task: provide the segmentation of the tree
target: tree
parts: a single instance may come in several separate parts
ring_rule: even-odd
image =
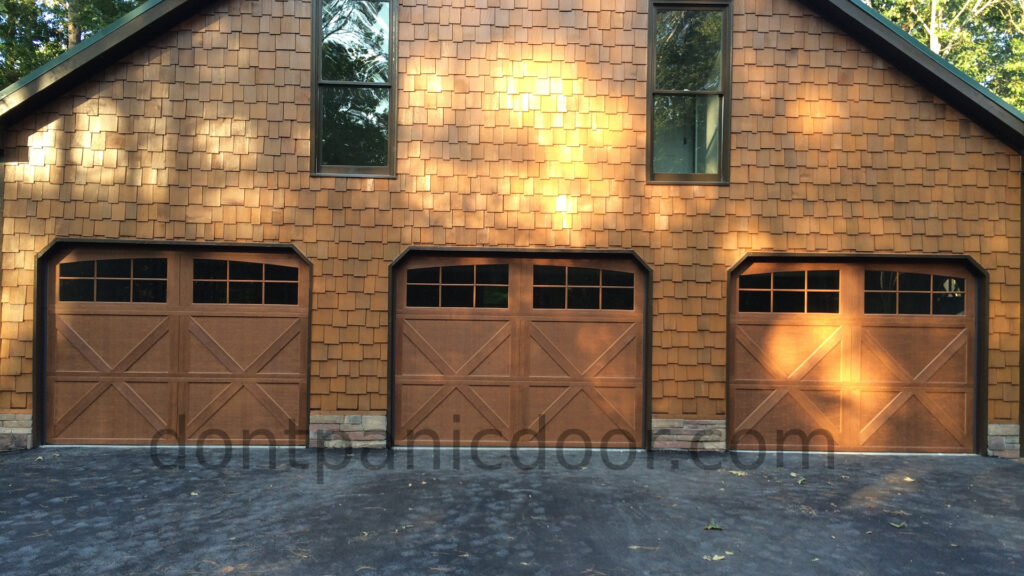
[[[962,71],[1017,108],[1024,109],[1024,0],[862,0]]]
[[[109,24],[145,0],[0,0],[0,87],[7,86]]]

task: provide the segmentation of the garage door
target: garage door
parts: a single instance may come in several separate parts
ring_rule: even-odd
[[[737,448],[825,449],[832,440],[838,450],[932,452],[972,452],[975,432],[976,282],[968,270],[958,265],[859,263],[753,263],[732,278],[729,384],[728,388],[730,444]]]
[[[45,396],[46,440],[51,443],[128,444],[188,442],[304,444],[307,412],[308,266],[292,254],[77,248],[63,251],[52,260],[50,271]]]
[[[395,268],[395,362],[393,440],[398,445],[584,446],[639,447],[642,443],[645,278],[633,260],[433,257],[413,257]]]

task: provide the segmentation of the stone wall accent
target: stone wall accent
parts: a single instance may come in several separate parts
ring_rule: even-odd
[[[32,446],[32,415],[27,413],[0,413],[0,451],[22,449],[26,449]]]
[[[315,413],[310,415],[309,434],[309,445],[313,448],[386,448],[387,417],[381,415],[363,414],[319,414]]]
[[[651,449],[656,450],[724,451],[726,447],[726,420],[672,419],[653,418],[652,422]]]
[[[1023,455],[1021,454],[1020,435],[1020,426],[1012,424],[988,424],[988,455],[1006,458],[1019,458]]]
[[[313,263],[310,400],[312,413],[382,414],[387,410],[388,264],[408,246],[545,249],[631,249],[652,267],[651,412],[660,419],[724,420],[726,412],[727,284],[729,268],[750,251],[971,256],[990,274],[987,412],[992,423],[1019,423],[1021,155],[798,0],[734,0],[730,185],[651,185],[646,182],[649,0],[561,1],[399,1],[396,179],[327,177],[311,174],[312,1],[217,0],[3,130],[2,282],[0,299],[0,410],[32,409],[36,254],[56,238],[293,243]]]

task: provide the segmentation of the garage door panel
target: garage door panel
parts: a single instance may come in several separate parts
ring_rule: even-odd
[[[94,372],[98,370],[106,370],[109,366],[100,354],[87,345],[84,340],[77,339],[73,342],[64,334],[58,332],[54,338],[53,356],[59,364],[63,372]]]
[[[640,366],[638,359],[643,357],[642,343],[639,335],[634,335],[618,350],[613,350],[609,358],[604,359],[606,363],[602,366],[598,366],[594,373],[594,377],[600,380],[607,379],[626,379],[633,380],[639,376]]]
[[[579,387],[571,387],[562,389],[546,388],[538,395],[533,387],[527,392],[526,411],[537,416],[527,428],[532,431],[538,431],[539,435],[524,437],[525,444],[536,444],[542,441],[548,445],[556,444],[565,447],[598,446],[607,437],[609,441],[608,447],[635,446],[639,441],[635,434],[636,423],[631,414],[622,414],[622,409],[629,413],[634,407],[630,394],[616,395]],[[616,430],[625,431],[625,435],[620,433],[612,434]]]
[[[617,354],[621,349],[620,340],[625,339],[630,342],[636,336],[632,333],[633,323],[606,323],[562,321],[558,322],[547,322],[533,321],[531,327],[533,340],[548,352],[549,356],[556,360],[562,366],[563,370],[575,374],[588,374],[604,366],[610,358],[605,357],[610,353]]]
[[[963,327],[925,327],[876,327],[864,329],[865,346],[880,363],[898,374],[911,376],[903,380],[917,380],[929,368],[933,370],[946,362],[933,366],[936,359],[947,360],[951,354],[966,347],[968,342],[967,333]],[[961,366],[963,373],[958,380],[967,381],[967,365],[965,361]]]
[[[860,431],[860,442],[864,449],[878,450],[935,451],[962,452],[971,450],[973,446],[966,412],[969,401],[964,394],[946,394],[898,392],[891,392],[887,394],[864,394],[865,410],[869,414],[878,408],[878,412]],[[954,416],[949,414],[950,409],[958,411],[960,415]]]
[[[300,382],[271,384],[252,381],[236,382],[200,382],[190,383],[188,396],[189,413],[194,415],[187,423],[188,439],[193,441],[205,436],[209,439],[217,440],[249,438],[257,431],[268,432],[276,442],[288,438],[289,422],[300,408],[296,392],[300,386]]]
[[[411,337],[408,331],[403,330],[399,336],[400,358],[396,371],[400,376],[439,376],[454,372],[436,352],[431,349],[424,339]]]
[[[225,374],[230,373],[229,367],[216,356],[205,343],[201,341],[194,335],[190,333],[186,335],[187,343],[187,353],[183,356],[186,371],[192,373],[218,373]]]
[[[642,396],[644,347],[641,275],[629,261],[586,262],[570,259],[488,258],[435,257],[412,260],[395,269],[396,279],[395,403],[396,443],[409,443],[408,433],[440,430],[442,444],[456,443],[451,420],[460,412],[462,434],[458,442],[469,444],[475,430],[501,429],[501,435],[488,435],[484,443],[493,445],[553,443],[555,438],[515,438],[517,432],[535,434],[540,419],[551,416],[555,430],[581,429],[596,443],[608,430],[629,429],[629,440],[619,437],[618,445],[639,446],[642,442]],[[448,309],[443,296],[449,265],[464,273],[454,284],[467,286],[476,281],[477,296],[497,282],[508,301],[467,299]],[[481,265],[489,270],[508,269],[507,275],[481,274]],[[632,289],[635,300],[631,311],[622,295]],[[431,441],[420,437],[412,443],[424,444]],[[582,289],[589,298],[576,298]],[[415,288],[415,297],[406,297]]]
[[[424,370],[422,362],[426,359],[436,372],[452,374],[471,374],[480,369],[482,364],[487,364],[484,370],[497,371],[497,375],[509,375],[509,368],[501,369],[500,358],[502,353],[508,356],[509,348],[505,345],[511,330],[508,321],[480,320],[450,320],[421,319],[403,321],[403,345],[414,347],[409,351],[418,354],[417,368]]]
[[[827,434],[816,434],[824,438],[838,439],[843,432],[843,423],[840,415],[843,393],[841,389],[816,389],[808,390],[791,386],[756,389],[743,389],[743,394],[737,394],[739,401],[736,412],[744,416],[735,426],[736,432],[742,435],[753,429],[769,445],[774,445],[781,431],[782,438],[791,443],[788,437],[801,438],[800,431],[805,431],[809,434],[824,430]],[[748,439],[753,442],[755,436]]]
[[[144,317],[124,316],[72,315],[62,315],[57,322],[54,355],[62,371],[89,371],[112,372],[139,371],[167,373],[170,369],[171,345],[166,335],[169,331],[165,316],[148,316]]]
[[[830,433],[841,450],[971,451],[974,440],[975,388],[971,379],[976,359],[974,354],[973,281],[950,283],[945,270],[940,282],[924,281],[905,290],[916,299],[906,311],[902,308],[903,272],[924,278],[933,273],[925,264],[896,265],[899,279],[879,288],[867,279],[879,277],[871,263],[760,264],[756,269],[760,276],[743,283],[734,279],[731,289],[747,292],[748,314],[743,311],[740,298],[734,297],[730,311],[729,426],[732,447],[755,447],[755,436],[763,436],[768,448],[803,449],[803,440],[818,431]],[[838,293],[839,305],[812,313],[786,308],[780,312],[767,313],[778,291],[799,291],[799,269],[838,269],[838,282],[817,290]],[[951,314],[948,306],[938,306],[954,297],[966,302],[958,314]],[[787,272],[785,289],[776,289],[775,268]],[[795,432],[793,441],[780,442],[780,435]],[[873,291],[886,297],[869,299]]]
[[[245,371],[256,370],[263,365],[267,354],[276,356],[282,346],[293,340],[297,326],[295,318],[269,318],[256,315],[252,317],[234,317],[224,316],[202,317],[191,317],[191,332],[193,337],[206,347],[221,363],[231,367],[232,371]],[[224,353],[232,361],[227,363]],[[295,369],[301,367],[295,363]]]
[[[302,340],[298,334],[292,332],[281,336],[276,345],[265,351],[262,357],[254,364],[257,368],[254,373],[262,376],[285,375],[301,374],[304,370],[304,353]]]
[[[401,406],[415,406],[419,408],[399,415],[396,430],[396,441],[406,443],[411,441],[415,444],[430,445],[437,441],[444,445],[471,441],[474,435],[483,430],[495,430],[486,436],[491,440],[503,439],[506,444],[511,438],[509,423],[511,419],[510,408],[510,390],[508,386],[471,386],[464,383],[457,385],[444,384],[435,386],[416,384],[407,384],[402,386]]]
[[[768,325],[743,325],[736,328],[738,341],[742,350],[741,355],[737,358],[738,378],[755,377],[767,370],[774,375],[786,379],[802,379],[803,374],[813,371],[821,378],[828,379],[827,374],[836,374],[841,368],[841,363],[833,352],[842,341],[842,327],[838,325],[818,325],[808,327],[772,324]]]
[[[225,278],[203,277],[206,284],[221,284],[226,294],[233,281],[246,284],[257,297],[277,300],[272,304],[191,303],[194,262],[223,255],[196,251],[149,251],[142,248],[70,250],[49,267],[54,282],[47,321],[50,346],[46,361],[47,440],[51,442],[104,443],[148,443],[158,430],[171,430],[162,441],[184,440],[213,427],[221,432],[211,438],[212,442],[239,441],[244,430],[273,427],[277,439],[301,444],[305,438],[283,436],[288,420],[295,420],[297,429],[305,429],[308,349],[308,307],[287,305],[279,286],[287,283],[304,304],[308,275],[281,279],[279,268],[268,266],[266,289],[251,277],[233,279]],[[246,253],[245,259],[297,265],[292,271],[306,268],[290,257]],[[61,273],[72,278],[66,282],[79,287],[69,293],[76,301],[61,302]],[[98,289],[104,283],[121,286],[123,290]],[[122,274],[114,280],[105,279],[102,274]],[[139,377],[160,374],[158,381]]]
[[[148,442],[162,430],[168,427],[173,409],[173,395],[167,382],[125,382],[113,380],[102,380],[97,382],[60,382],[55,385],[54,409],[51,414],[52,433],[50,440],[56,442],[77,442],[83,439],[117,439]],[[63,392],[70,388],[75,389],[73,402],[61,397]]]
[[[578,373],[570,361],[549,345],[537,341],[531,337],[528,350],[528,359],[526,376],[532,378],[567,379]]]

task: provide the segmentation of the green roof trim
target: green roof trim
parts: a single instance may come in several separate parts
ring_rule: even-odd
[[[130,50],[156,34],[163,32],[207,2],[203,0],[149,0],[101,30],[91,35],[73,48],[34,70],[18,81],[0,91],[0,126],[8,124],[15,119],[14,111],[30,108],[44,96],[68,88],[103,66],[123,56]]]
[[[993,135],[1019,152],[1024,153],[1024,113],[1012,106],[953,66],[861,0],[799,0],[806,6],[884,59]]]
[[[27,74],[19,80],[0,91],[0,101],[20,89],[30,84],[48,72],[99,42],[129,22],[162,2],[164,0],[149,0],[122,16],[101,30],[92,34],[70,49]]]
[[[967,75],[947,60],[934,52],[899,26],[861,0],[849,0],[856,6],[919,50],[924,55],[978,91],[1011,114],[1024,121],[1024,112],[1007,102],[974,79]]]

